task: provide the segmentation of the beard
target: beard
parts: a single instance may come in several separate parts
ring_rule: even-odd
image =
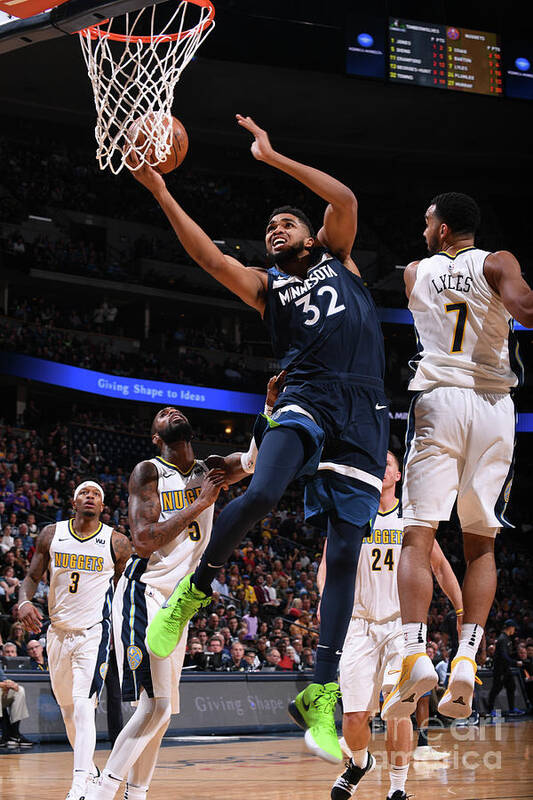
[[[184,420],[172,425],[170,425],[163,431],[159,431],[159,435],[165,444],[170,445],[179,442],[190,442],[193,437],[193,432],[192,427],[188,421]]]
[[[429,256],[433,256],[440,250],[440,246],[438,241],[436,237],[432,237],[426,243]]]
[[[291,246],[275,254],[271,252],[267,252],[267,261],[270,267],[275,266],[282,266],[298,258],[305,249],[304,245],[302,241]]]

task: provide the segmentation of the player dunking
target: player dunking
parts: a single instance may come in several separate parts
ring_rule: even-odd
[[[104,505],[104,490],[96,481],[88,480],[78,485],[74,493],[75,518],[46,526],[39,535],[29,570],[20,588],[18,609],[19,617],[27,630],[36,633],[40,633],[42,614],[31,602],[43,573],[50,570],[50,587],[48,606],[51,624],[47,634],[47,650],[52,688],[63,717],[69,741],[74,751],[73,781],[66,800],[81,800],[85,796],[90,777],[95,771],[93,756],[96,742],[95,709],[106,676],[111,626],[111,603],[114,579],[118,580],[131,553],[131,547],[128,538],[98,521]]]
[[[519,263],[509,251],[490,253],[475,247],[474,238],[481,216],[476,202],[466,195],[452,192],[435,197],[426,213],[425,237],[430,257],[410,264],[405,271],[405,285],[420,347],[415,374],[408,387],[415,393],[409,416],[403,495],[405,532],[398,578],[406,650],[399,682],[384,703],[382,714],[387,719],[412,713],[418,697],[437,683],[437,675],[426,653],[426,620],[432,592],[429,556],[439,521],[449,519],[455,500],[463,534],[466,571],[463,586],[464,619],[457,654],[452,663],[449,684],[439,704],[439,712],[453,718],[470,717],[476,668],[475,658],[496,589],[494,541],[501,525],[508,526],[505,513],[511,487],[515,420],[510,391],[521,382],[522,366],[512,339],[512,316],[527,327],[533,325],[533,292],[521,276]]]
[[[388,407],[383,388],[384,355],[383,341],[375,306],[350,256],[357,228],[357,202],[350,189],[326,174],[285,157],[272,148],[267,134],[248,117],[236,116],[239,124],[254,135],[253,156],[293,177],[327,202],[323,225],[316,236],[304,212],[284,205],[271,213],[266,226],[265,245],[274,265],[268,272],[248,268],[222,253],[170,195],[161,176],[145,165],[133,175],[150,190],[169,219],[184,248],[199,265],[263,316],[271,335],[275,355],[288,374],[286,385],[276,404],[260,446],[255,473],[247,491],[224,509],[215,524],[212,538],[194,575],[183,580],[149,627],[147,641],[152,652],[163,657],[173,651],[189,619],[210,594],[210,582],[249,529],[278,503],[289,483],[300,475],[306,477],[306,518],[328,526],[328,576],[322,600],[322,622],[313,683],[296,698],[300,724],[306,726],[306,744],[312,752],[334,762],[343,760],[334,726],[334,709],[339,693],[336,674],[352,606],[357,560],[361,543],[378,508],[388,440]]]
[[[403,639],[397,583],[397,568],[402,547],[403,523],[400,504],[394,492],[401,475],[397,457],[389,450],[378,512],[371,534],[363,540],[359,559],[352,616],[340,662],[340,683],[343,701],[343,749],[349,756],[345,772],[336,779],[331,791],[331,800],[349,800],[363,776],[374,768],[375,760],[368,750],[370,736],[369,719],[379,708],[379,693],[386,695],[392,688],[400,671],[403,652]],[[386,738],[390,783],[387,800],[406,800],[405,785],[410,761],[412,728],[409,718],[391,721],[387,727]],[[457,580],[439,545],[435,540],[431,557],[431,566],[439,584],[456,609],[461,606],[461,592]],[[326,561],[323,556],[318,575],[319,590],[323,588],[326,575]],[[327,541],[324,546],[324,555],[327,551]]]
[[[241,480],[253,466],[247,454],[238,453],[225,457],[211,456],[205,461],[196,460],[191,443],[192,429],[186,417],[176,408],[168,407],[159,411],[152,423],[152,440],[161,455],[136,465],[129,480],[129,515],[132,537],[136,552],[131,558],[117,587],[113,608],[114,638],[124,700],[139,701],[135,712],[117,738],[98,786],[93,783],[87,795],[87,800],[112,800],[123,779],[127,778],[127,800],[145,800],[158,757],[161,741],[173,713],[179,713],[179,684],[187,637],[185,632],[174,652],[164,659],[155,658],[147,652],[145,644],[146,627],[175,585],[197,565],[210,537],[215,502],[223,485]]]

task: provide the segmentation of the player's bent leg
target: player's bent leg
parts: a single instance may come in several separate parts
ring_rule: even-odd
[[[125,800],[145,800],[153,775],[157,762],[162,739],[169,725],[170,719],[165,717],[160,728],[147,745],[140,756],[130,769],[127,778],[127,782],[124,796]]]
[[[431,745],[429,741],[428,730],[430,707],[430,692],[420,698],[417,705],[416,712],[416,720],[418,728],[418,738],[417,745],[413,752],[413,759],[416,761],[440,761],[449,757],[450,753],[445,751],[441,751]]]
[[[280,426],[267,432],[260,447],[255,472],[248,488],[245,493],[228,504],[220,514],[214,526],[210,541],[194,574],[186,576],[178,585],[151,622],[147,631],[146,643],[151,653],[158,658],[166,658],[176,647],[188,622],[200,608],[210,603],[211,583],[218,570],[227,560],[249,530],[275,506],[289,484],[301,469],[305,458],[304,444],[301,436],[297,431]]]
[[[73,748],[74,754],[73,779],[72,785],[67,796],[67,800],[75,800],[85,797],[88,785],[93,773],[93,759],[96,742],[95,703],[94,698],[82,697],[73,697],[73,719],[75,731]]]
[[[468,718],[472,712],[472,702],[475,682],[480,680],[476,677],[477,667],[475,659],[482,637],[485,623],[495,596],[497,580],[494,548],[496,529],[487,529],[484,533],[465,532],[463,536],[464,542],[464,553],[467,566],[462,589],[464,613],[464,618],[457,653],[451,664],[451,671],[447,689],[439,702],[438,709],[441,714],[453,718]]]
[[[403,539],[402,552],[398,569],[398,585],[401,607],[402,625],[405,641],[405,650],[400,677],[395,686],[384,702],[381,715],[384,720],[409,716],[414,713],[419,698],[434,687],[438,683],[438,678],[430,658],[426,654],[427,616],[433,592],[433,580],[430,561],[430,556],[435,536],[436,523],[429,522],[415,525],[411,524],[406,527]]]
[[[330,517],[328,524],[328,545],[326,553],[327,565],[326,583],[321,601],[321,625],[313,683],[297,696],[289,706],[289,713],[301,727],[306,728],[305,738],[306,746],[312,753],[333,763],[342,762],[342,754],[336,731],[334,714],[340,691],[336,681],[338,666],[350,619],[353,602],[357,565],[362,540],[369,530],[369,525],[358,526],[335,517]]]
[[[399,719],[391,719],[387,724],[386,745],[389,767],[389,777],[390,783],[387,800],[406,800],[405,785],[407,779],[412,745],[412,724],[410,718],[401,718]]]
[[[122,781],[130,772],[134,764],[138,761],[154,739],[160,743],[162,735],[168,726],[171,715],[171,703],[170,698],[149,698],[143,689],[140,698],[139,703],[133,715],[119,734],[102,774],[100,784],[90,786],[86,796],[86,800],[113,800]],[[136,786],[143,791],[147,786]],[[155,752],[151,750],[152,757]]]
[[[354,793],[361,779],[375,767],[375,760],[367,748],[370,737],[370,729],[368,723],[370,714],[367,710],[357,712],[348,712],[343,715],[343,730],[342,749],[348,757],[345,765],[346,769],[335,781],[331,790],[331,800],[348,800]]]

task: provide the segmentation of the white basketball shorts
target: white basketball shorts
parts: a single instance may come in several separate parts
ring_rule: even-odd
[[[509,394],[478,392],[472,389],[455,387],[439,387],[418,394],[412,401],[408,423],[402,499],[404,525],[424,525],[437,528],[439,520],[449,520],[455,501],[463,532],[495,537],[501,526],[513,527],[504,519],[512,481],[512,468],[515,432],[515,414],[514,405]]]
[[[340,676],[339,681],[342,694],[343,709],[345,713],[364,711],[372,713],[379,711],[379,700],[381,690],[385,696],[397,681],[401,670],[404,641],[400,617],[385,623],[372,622],[361,618],[351,618],[340,661]]]
[[[124,573],[117,584],[113,604],[113,631],[117,662],[124,701],[138,701],[142,687],[150,697],[170,698],[172,713],[179,713],[179,685],[186,647],[187,633],[186,629],[177,647],[167,659],[159,659],[150,654],[145,643],[146,629],[166,598],[157,590],[136,579],[135,575],[140,575],[138,568],[131,570],[130,563],[134,568],[139,559],[128,562]]]
[[[108,618],[88,629],[68,631],[58,630],[53,625],[49,627],[47,634],[47,650],[52,690],[59,705],[65,707],[73,704],[74,698],[93,698],[97,702],[103,687],[108,665],[111,623]]]

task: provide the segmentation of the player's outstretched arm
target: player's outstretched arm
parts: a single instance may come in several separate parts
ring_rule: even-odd
[[[459,631],[462,620],[462,592],[456,577],[451,566],[445,556],[437,541],[435,539],[430,557],[432,571],[440,587],[450,601],[457,614]]]
[[[487,256],[484,265],[484,274],[490,286],[500,297],[507,311],[520,323],[526,327],[533,327],[533,290],[522,276],[519,262],[512,253],[505,251],[497,251]]]
[[[254,472],[258,452],[258,448],[253,435],[248,451],[246,453],[238,452],[225,457],[214,455],[209,456],[206,460],[207,466],[211,469],[222,469],[226,475],[226,483],[231,484],[236,483]],[[270,415],[281,390],[286,380],[287,372],[283,369],[279,374],[272,376],[268,381],[265,405],[265,414]]]
[[[127,562],[132,554],[132,547],[128,538],[125,535],[113,530],[111,544],[115,564],[114,579],[115,587],[123,572]]]
[[[224,255],[203,230],[181,207],[169,192],[163,179],[154,169],[145,164],[132,173],[133,177],[150,191],[163,210],[185,250],[198,265],[250,306],[263,313],[265,306],[267,283],[266,273],[260,270],[245,267],[232,257]],[[133,166],[135,157],[132,157]]]
[[[200,494],[194,502],[164,521],[158,522],[161,510],[158,488],[158,478],[157,471],[152,463],[145,461],[140,463],[134,468],[129,481],[129,521],[134,549],[141,558],[147,558],[158,549],[174,540],[181,532],[191,524],[200,513],[215,502],[226,480],[223,470],[210,470],[204,478]]]
[[[260,128],[251,117],[245,117],[237,113],[236,117],[239,125],[249,131],[255,137],[251,149],[254,157],[284,172],[302,183],[328,203],[325,213],[323,226],[319,232],[317,237],[322,244],[329,249],[342,261],[350,261],[347,265],[355,268],[350,257],[357,230],[357,200],[352,191],[340,181],[321,171],[284,156],[273,149],[266,131]]]
[[[47,571],[50,560],[50,546],[55,533],[55,523],[44,527],[37,538],[35,551],[28,572],[19,588],[18,611],[18,618],[26,630],[33,633],[39,633],[41,629],[42,614],[31,602],[43,574]]]

